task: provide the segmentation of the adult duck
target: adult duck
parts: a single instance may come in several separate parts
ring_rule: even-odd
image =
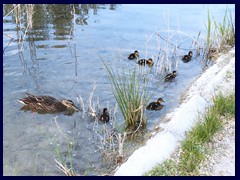
[[[33,111],[39,111],[52,113],[56,112],[60,112],[65,111],[71,109],[69,110],[79,111],[79,109],[74,105],[73,101],[72,101],[68,99],[58,100],[55,98],[51,96],[36,96],[29,93],[26,93],[27,97],[20,99],[16,100],[19,102],[23,104],[29,108]]]

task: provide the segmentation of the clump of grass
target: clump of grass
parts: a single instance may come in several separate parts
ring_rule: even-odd
[[[202,123],[196,126],[196,129],[193,130],[193,135],[197,140],[200,143],[204,143],[209,141],[215,132],[217,132],[221,127],[221,123],[219,119],[219,115],[213,108],[211,111],[210,109],[205,117],[205,121]]]
[[[75,176],[78,174],[75,171],[74,167],[73,166],[73,152],[72,152],[74,148],[74,144],[71,142],[67,140],[67,157],[66,157],[69,161],[70,167],[66,164],[68,164],[64,157],[63,157],[60,149],[56,144],[55,146],[56,148],[55,149],[58,159],[59,160],[55,159],[54,159],[56,163],[57,168],[61,170],[66,176]]]
[[[223,124],[219,117],[224,116],[235,116],[235,92],[227,97],[225,97],[221,94],[214,98],[214,106],[209,109],[206,114],[203,122],[199,122],[187,135],[187,138],[182,142],[181,147],[181,153],[179,159],[179,163],[172,160],[167,160],[150,171],[144,175],[152,176],[159,175],[163,176],[167,175],[174,176],[181,175],[185,176],[186,175],[198,175],[198,170],[199,164],[204,160],[207,152],[206,143],[210,141],[215,133],[220,130]]]
[[[207,35],[206,40],[207,44],[206,51],[206,57],[211,59],[212,57],[216,56],[219,52],[223,52],[231,47],[235,46],[235,24],[230,11],[228,8],[226,8],[225,13],[225,14],[221,23],[217,23],[213,16],[213,18],[212,19],[208,10],[208,21],[206,26],[207,30]]]
[[[220,119],[220,116],[226,116],[231,115],[231,116],[235,114],[235,94],[232,94],[227,97],[225,97],[221,94],[214,98],[214,106],[209,110],[205,116],[205,119],[203,123],[198,123],[196,127],[191,131],[190,131],[188,136],[186,140],[182,142],[182,147],[183,153],[181,154],[180,161],[180,165],[181,171],[182,173],[189,172],[194,172],[197,168],[198,166],[204,158],[206,153],[205,144],[206,143],[212,138],[215,133],[221,129],[222,125],[222,123]]]
[[[123,68],[121,74],[118,70],[114,69],[110,66],[103,62],[104,66],[105,66],[109,76],[111,83],[114,96],[117,102],[124,119],[127,128],[134,128],[136,129],[138,127],[146,124],[146,117],[144,117],[144,115],[145,107],[149,99],[149,92],[147,92],[148,86],[148,79],[147,77],[143,75],[138,73],[136,69],[125,71]]]
[[[214,107],[213,107],[220,115],[225,116],[229,115],[230,116],[235,116],[235,93],[228,95],[228,98],[226,98],[221,94],[215,98],[214,99]]]
[[[217,24],[215,20],[214,19],[214,23],[215,29],[217,29],[216,34],[217,38],[218,36],[220,40],[220,47],[224,47],[225,45],[234,46],[235,44],[235,26],[233,21],[232,16],[228,8],[226,8],[222,23]]]
[[[189,133],[186,139],[182,143],[182,152],[180,158],[180,170],[182,175],[186,175],[189,173],[194,172],[205,157],[206,151],[205,147],[205,143],[209,141],[218,130],[220,130],[221,126],[221,122],[219,118],[214,109],[207,111],[204,122],[202,123],[199,122],[193,130],[189,132]]]
[[[164,163],[160,165],[162,166],[158,166],[149,172],[148,172],[144,175],[149,176],[174,176],[178,174],[178,168],[176,163],[172,160],[167,160],[163,162]]]

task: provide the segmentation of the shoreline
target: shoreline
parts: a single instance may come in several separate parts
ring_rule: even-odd
[[[180,142],[185,138],[186,132],[190,130],[196,123],[198,119],[202,117],[205,113],[206,109],[211,106],[213,102],[212,97],[218,93],[222,92],[224,95],[226,92],[235,91],[235,47],[226,54],[221,55],[216,61],[215,64],[208,69],[190,86],[186,92],[182,97],[183,101],[179,108],[177,108],[172,112],[166,115],[166,119],[167,119],[164,123],[160,122],[157,128],[162,129],[162,130],[156,133],[153,137],[149,139],[145,145],[134,152],[128,159],[128,160],[119,167],[117,169],[114,175],[117,176],[127,175],[140,176],[146,172],[150,170],[156,165],[163,162],[164,160],[169,159],[176,150],[180,146]],[[235,158],[235,151],[234,156]]]

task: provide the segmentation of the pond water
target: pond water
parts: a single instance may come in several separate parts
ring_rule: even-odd
[[[13,9],[13,5],[4,5],[3,32],[3,144],[3,175],[64,175],[61,171],[57,169],[55,159],[59,158],[56,152],[59,148],[62,157],[66,159],[69,168],[72,163],[78,174],[95,175],[109,173],[111,163],[104,159],[99,149],[99,141],[94,130],[96,122],[84,112],[78,112],[70,116],[62,114],[43,114],[21,111],[22,106],[16,100],[25,97],[26,91],[35,95],[49,95],[61,99],[65,98],[73,100],[76,105],[80,106],[77,98],[82,97],[86,110],[90,94],[95,86],[92,100],[94,104],[98,104],[101,108],[108,107],[112,113],[116,103],[112,93],[110,81],[102,62],[106,62],[116,69],[137,69],[138,72],[147,71],[149,67],[139,67],[136,60],[130,61],[126,57],[135,50],[139,50],[140,58],[152,58],[155,62],[149,75],[150,79],[150,90],[155,88],[155,84],[161,83],[151,101],[155,101],[158,97],[163,97],[165,101],[164,108],[157,112],[147,112],[148,120],[147,130],[151,131],[156,123],[158,123],[165,114],[178,107],[181,95],[188,87],[210,64],[202,61],[202,56],[196,56],[196,47],[192,45],[193,40],[201,32],[199,43],[203,46],[206,35],[206,28],[208,9],[218,23],[222,21],[227,5],[152,5],[148,4],[140,5],[121,4],[103,5],[89,4],[79,5],[34,5],[32,18],[32,29],[25,33],[27,15],[23,5],[21,5],[21,25],[15,23],[15,15],[9,12]],[[162,75],[177,69],[177,77],[173,82],[167,83],[162,82]],[[187,54],[189,50],[193,50],[193,60],[188,63],[181,62],[181,56]],[[123,124],[122,117],[118,109],[116,121],[119,125]],[[228,5],[230,12],[235,13],[235,5]],[[138,142],[128,142],[129,146],[136,148],[133,144],[142,145]],[[103,128],[110,125],[106,125],[99,123],[96,128]],[[74,140],[72,148],[66,145]],[[24,39],[23,43],[19,43],[21,35]]]

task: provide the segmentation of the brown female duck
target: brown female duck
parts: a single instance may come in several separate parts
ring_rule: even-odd
[[[40,111],[52,113],[56,112],[60,112],[68,110],[80,111],[79,110],[74,104],[73,101],[66,99],[60,100],[60,101],[51,96],[36,96],[29,93],[25,93],[27,94],[27,97],[20,99],[16,100],[19,102],[23,104],[29,108],[34,111]]]

